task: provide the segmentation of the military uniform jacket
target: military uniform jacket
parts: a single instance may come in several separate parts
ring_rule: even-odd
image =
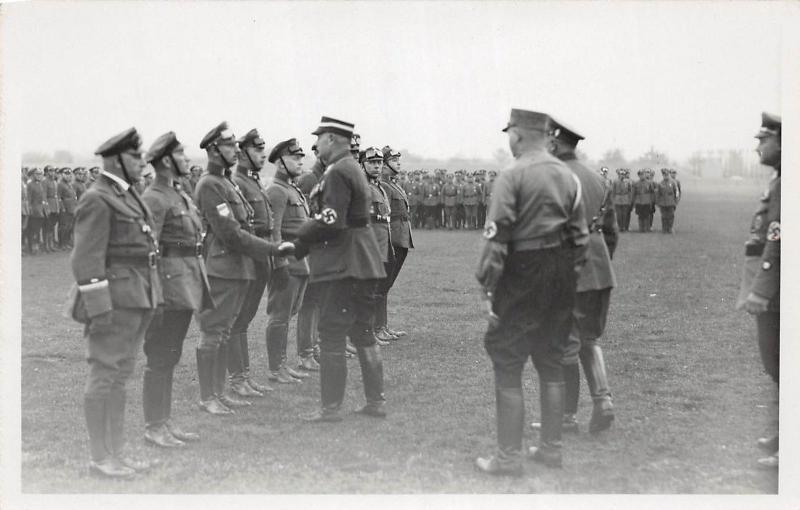
[[[371,225],[380,249],[381,257],[382,262],[387,263],[390,259],[389,255],[392,248],[390,230],[390,208],[388,195],[384,186],[378,179],[368,179],[371,194],[370,213]]]
[[[458,188],[455,184],[451,183],[446,183],[442,188],[443,202],[445,207],[452,207],[457,205],[458,193],[459,192]]]
[[[438,184],[434,182],[431,182],[423,185],[423,205],[428,206],[434,206],[440,204],[440,188]]]
[[[510,250],[532,250],[563,246],[573,246],[584,252],[589,237],[579,180],[566,165],[541,148],[524,154],[514,161],[511,166],[496,178],[493,190],[493,198],[487,214],[487,221],[484,233],[486,240],[480,258],[476,277],[486,291],[493,292],[504,270],[505,258]]]
[[[590,230],[585,263],[578,274],[577,292],[582,292],[616,287],[615,274],[612,267],[610,256],[603,234],[606,228],[614,231],[614,209],[610,199],[610,194],[607,194],[601,177],[578,161],[574,154],[564,154],[561,158],[578,178],[581,184],[581,199],[584,205],[586,222]]]
[[[311,168],[310,172],[304,173],[296,179],[296,184],[305,196],[307,200],[310,198],[312,190],[317,186],[320,181],[325,170],[325,167],[321,161],[317,159]],[[314,211],[313,208],[314,204],[309,202],[309,205],[312,206],[312,215],[317,213],[320,211]]]
[[[677,187],[672,179],[664,179],[657,184],[656,199],[656,204],[661,207],[677,206]]]
[[[275,251],[276,246],[251,233],[253,212],[251,207],[232,180],[225,175],[222,167],[209,163],[207,171],[198,182],[195,192],[195,202],[200,212],[206,234],[204,241],[205,262],[209,276],[226,279],[252,280],[256,278],[254,259],[265,263]]]
[[[27,183],[27,192],[29,207],[29,213],[31,217],[40,218],[44,218],[48,212],[48,206],[45,195],[44,188],[41,181],[32,180]]]
[[[614,181],[612,186],[614,197],[614,205],[630,205],[633,191],[633,187],[630,180],[621,178]]]
[[[59,181],[57,187],[57,194],[60,206],[60,212],[66,212],[64,213],[74,214],[77,204],[77,196],[73,187],[68,183],[64,181]]]
[[[71,183],[73,188],[74,189],[77,200],[79,200],[84,192],[86,191],[86,187],[83,182],[78,181],[74,181]]]
[[[490,180],[485,183],[483,188],[484,194],[484,202],[488,208],[491,202],[492,189],[494,184],[494,180]]]
[[[462,204],[471,206],[478,204],[480,192],[480,186],[475,183],[465,183],[462,187]]]
[[[424,188],[423,183],[418,181],[414,181],[410,193],[408,196],[409,205],[414,205],[418,206],[422,204],[424,196]]]
[[[310,218],[310,210],[307,200],[299,187],[292,182],[287,181],[283,175],[276,174],[271,185],[266,190],[268,201],[271,205],[274,224],[273,232],[276,242],[287,241],[294,241],[300,228]],[[304,258],[298,260],[292,257],[288,262],[289,274],[307,276],[310,272],[308,261]],[[280,267],[285,264],[281,259],[276,257],[276,266]]]
[[[750,235],[745,247],[746,260],[745,277],[743,281],[738,303],[740,307],[750,292],[769,300],[768,311],[780,311],[780,227],[781,181],[779,173],[770,183],[768,188],[762,196],[758,207],[751,222]]]
[[[633,196],[632,203],[639,205],[649,205],[653,203],[654,190],[653,189],[654,186],[652,182],[646,179],[641,179],[633,184]]]
[[[47,203],[47,214],[57,214],[60,210],[60,206],[58,198],[57,187],[57,182],[46,178],[42,182]]]
[[[394,247],[409,249],[414,247],[411,229],[410,218],[410,206],[408,198],[404,191],[390,178],[387,180],[383,180],[382,185],[387,195],[391,212],[390,217],[391,242]]]
[[[165,308],[169,310],[200,310],[210,306],[210,296],[206,270],[201,250],[203,236],[202,223],[199,212],[191,199],[182,189],[178,190],[158,175],[142,196],[143,200],[152,212],[156,235],[159,241],[159,249],[162,256],[159,263],[159,273],[162,283]]]
[[[71,268],[77,284],[72,290],[71,309],[72,317],[81,322],[114,309],[153,309],[163,302],[161,284],[157,269],[157,247],[152,214],[132,186],[127,190],[110,178],[101,174],[92,187],[83,195],[76,208],[74,226],[74,248],[70,257]]]
[[[333,157],[310,201],[316,203],[320,212],[302,226],[298,232],[299,240],[310,248],[311,282],[330,281],[349,278],[362,279],[380,279],[386,276],[381,259],[380,249],[372,229],[369,224],[369,211],[371,196],[366,176],[347,150]]]

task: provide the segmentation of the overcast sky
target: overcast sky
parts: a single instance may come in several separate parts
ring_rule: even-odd
[[[781,111],[781,35],[792,5],[776,3],[556,3],[308,2],[158,3],[51,2],[3,5],[3,77],[8,87],[5,101],[21,150],[67,149],[87,154],[113,134],[134,124],[148,143],[170,129],[195,151],[202,135],[222,119],[228,120],[237,135],[257,126],[270,144],[295,135],[307,149],[321,114],[353,122],[366,145],[390,145],[430,157],[489,157],[508,141],[501,131],[511,107],[540,110],[562,119],[588,138],[581,147],[593,159],[610,147],[621,147],[630,159],[654,146],[675,158],[686,158],[694,149],[753,148],[761,110]]]

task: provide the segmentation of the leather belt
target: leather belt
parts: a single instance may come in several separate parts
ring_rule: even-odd
[[[763,253],[765,245],[763,244],[745,244],[745,256],[758,256],[760,257]]]
[[[354,219],[348,220],[348,226],[352,228],[358,228],[365,227],[369,224],[368,218],[358,218]]]
[[[371,214],[370,219],[373,223],[388,223],[390,222],[390,218],[389,216],[379,215],[372,215]]]
[[[106,257],[106,265],[124,265],[146,267],[156,267],[158,256],[158,252],[153,251],[148,253],[147,255],[110,255]]]
[[[160,252],[162,257],[183,257],[202,256],[202,243],[197,243],[193,246],[181,244],[160,244]]]
[[[557,232],[530,239],[518,240],[512,240],[510,244],[514,251],[523,251],[543,249],[557,247],[561,246],[564,240],[561,232]]]

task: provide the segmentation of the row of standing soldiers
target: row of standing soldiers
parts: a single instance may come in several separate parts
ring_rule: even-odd
[[[675,210],[681,198],[681,185],[676,176],[677,172],[673,169],[661,168],[662,178],[661,182],[655,182],[654,178],[655,172],[650,168],[640,169],[637,173],[639,180],[635,182],[631,182],[629,169],[620,168],[616,170],[617,179],[610,183],[613,191],[614,206],[616,210],[619,231],[629,231],[631,212],[635,210],[638,218],[639,232],[651,232],[656,207],[659,207],[662,223],[662,233],[668,234],[673,233]],[[607,168],[603,167],[601,174],[608,184]]]

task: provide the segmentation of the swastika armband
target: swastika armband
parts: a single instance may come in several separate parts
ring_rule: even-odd
[[[483,234],[485,239],[501,243],[508,243],[511,238],[511,227],[507,225],[498,225],[495,221],[490,221],[486,223]]]
[[[319,219],[326,225],[332,225],[337,221],[338,216],[335,210],[331,208],[324,208],[319,215]]]
[[[780,224],[778,221],[774,221],[769,224],[766,237],[767,241],[775,242],[780,241]]]

